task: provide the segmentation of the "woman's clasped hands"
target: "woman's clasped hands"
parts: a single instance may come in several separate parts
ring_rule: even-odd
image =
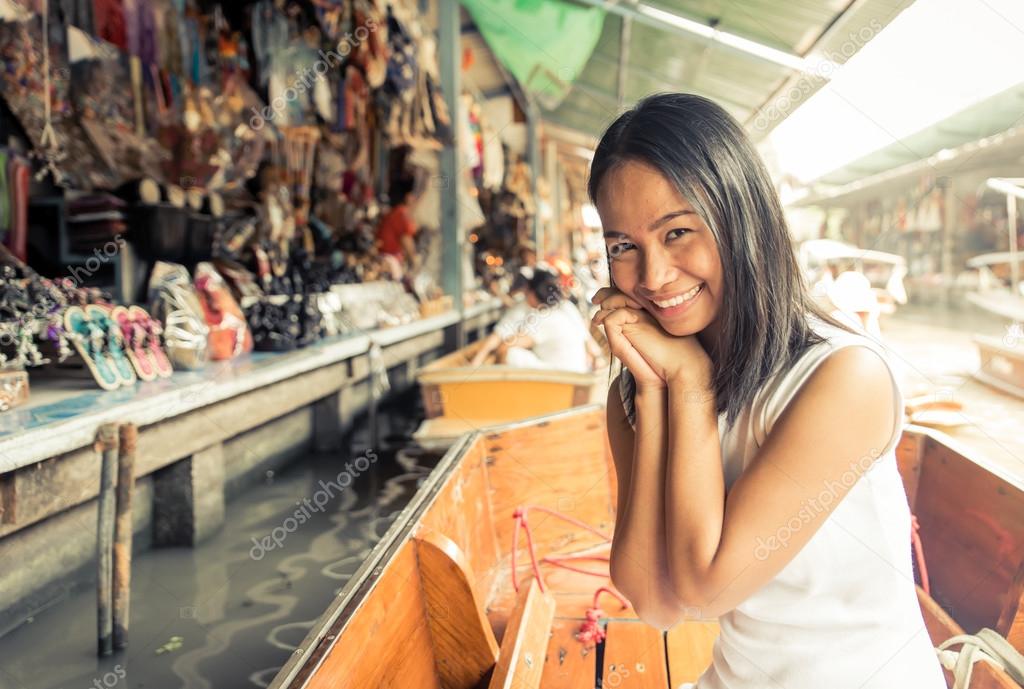
[[[592,324],[603,326],[611,351],[631,372],[639,388],[665,388],[674,383],[685,383],[687,388],[706,390],[711,389],[712,377],[711,360],[695,335],[677,336],[667,333],[650,313],[631,297],[613,288],[601,288],[591,300],[601,308],[592,319]]]

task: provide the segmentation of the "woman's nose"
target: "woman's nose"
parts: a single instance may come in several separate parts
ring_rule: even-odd
[[[647,253],[644,258],[641,279],[641,284],[644,289],[653,294],[657,294],[665,285],[674,281],[676,270],[671,261],[671,257],[663,250],[656,249]]]

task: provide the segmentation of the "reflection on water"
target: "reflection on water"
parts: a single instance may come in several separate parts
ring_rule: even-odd
[[[439,457],[385,447],[373,450],[380,458],[321,510],[301,510],[323,481],[334,479],[345,462],[365,452],[368,433],[358,432],[351,440],[351,451],[333,456],[312,456],[249,490],[227,507],[225,528],[201,547],[152,550],[138,555],[134,561],[129,648],[105,660],[95,657],[95,595],[91,586],[44,612],[0,640],[0,689],[32,689],[133,687],[219,689],[265,687],[382,536]],[[413,401],[408,397],[380,416],[385,431],[399,437],[411,430]],[[301,524],[291,523],[279,547],[268,548],[260,559],[253,558],[254,545],[299,511],[306,517]]]

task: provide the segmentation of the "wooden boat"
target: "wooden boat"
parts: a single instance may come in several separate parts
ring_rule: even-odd
[[[417,442],[426,447],[447,447],[465,432],[494,424],[537,416],[585,404],[590,402],[598,375],[547,369],[527,369],[495,364],[493,358],[480,367],[471,366],[471,360],[483,342],[476,342],[434,361],[418,372],[417,379],[421,389],[426,419],[414,435]]]
[[[967,294],[968,300],[983,309],[1009,321],[1008,335],[1002,339],[978,335],[974,339],[982,363],[973,377],[991,386],[1024,399],[1024,352],[1017,346],[1024,337],[1019,331],[1024,320],[1024,296],[1021,289],[1020,268],[1024,258],[1017,250],[1017,202],[1024,194],[1020,179],[990,178],[986,185],[1005,194],[1007,202],[1008,251],[975,256],[967,261],[967,267],[978,272],[978,290]],[[1010,328],[1014,328],[1019,332],[1011,333]]]
[[[894,313],[896,306],[907,304],[907,295],[903,280],[907,273],[906,261],[903,256],[875,250],[864,249],[838,241],[825,239],[815,239],[801,243],[798,250],[798,260],[815,297],[825,302],[826,293],[817,286],[826,284],[826,271],[830,271],[834,276],[848,270],[859,272],[867,278],[877,299],[881,313]]]
[[[593,689],[602,686],[673,688],[696,679],[709,664],[718,627],[715,621],[686,621],[664,634],[638,620],[633,610],[610,597],[602,600],[604,640],[591,649],[577,638],[578,631],[592,632],[595,588],[607,585],[607,535],[612,531],[616,488],[601,407],[592,405],[465,435],[451,449],[271,684],[272,689],[366,689],[394,687]],[[994,627],[1019,649],[1024,648],[1024,487],[978,463],[931,431],[910,426],[898,447],[898,461],[919,526],[930,593],[918,590],[928,630],[936,644],[962,632]],[[981,662],[974,669],[972,689],[1010,689],[1017,686],[1004,672]],[[531,575],[530,545],[538,556],[545,591]],[[530,536],[518,535],[516,517],[526,512]],[[516,563],[519,593],[513,588],[512,563]]]

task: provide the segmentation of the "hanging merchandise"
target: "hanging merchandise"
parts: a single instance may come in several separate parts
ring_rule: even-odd
[[[254,66],[257,76],[257,82],[260,88],[267,88],[270,77],[270,68],[273,57],[282,53],[288,48],[289,42],[287,18],[273,0],[260,0],[250,8],[250,18],[252,47],[256,62]]]
[[[334,117],[334,104],[328,84],[317,67],[326,63],[318,59],[319,53],[308,44],[318,44],[319,31],[311,27],[307,32],[302,45],[293,45],[272,56],[270,63],[268,89],[269,117],[277,127],[301,125],[313,121],[318,114],[324,121],[332,121]]]
[[[482,125],[481,133],[483,142],[483,149],[482,153],[483,163],[481,179],[481,186],[486,189],[496,190],[500,188],[504,180],[505,162],[503,145],[500,136],[485,121]]]
[[[9,231],[5,240],[6,245],[19,260],[26,261],[28,250],[28,212],[30,173],[30,165],[29,161],[17,155],[8,155],[6,162],[5,175],[8,187]]]
[[[9,108],[24,129],[35,151],[44,161],[44,167],[59,184],[67,183],[82,188],[109,186],[115,181],[111,171],[97,159],[96,152],[75,120],[69,96],[69,70],[64,27],[49,20],[50,12],[7,21],[0,21],[0,91]]]
[[[126,50],[128,46],[125,10],[121,0],[93,0],[94,35],[105,42],[115,45],[122,50]]]
[[[431,137],[444,146],[452,146],[452,123],[446,102],[438,85],[440,81],[436,51],[436,43],[431,35],[425,34],[417,37],[418,61],[421,68],[419,81],[417,87],[417,104],[423,129],[423,136]]]
[[[177,80],[184,78],[188,71],[186,67],[186,58],[183,52],[183,42],[180,34],[184,18],[174,0],[143,0],[150,8],[153,24],[155,43],[155,50],[154,61],[161,70],[172,76]]]
[[[396,15],[395,5],[389,4],[387,13],[388,58],[386,68],[386,75],[382,89],[382,101],[385,112],[385,131],[392,143],[409,142],[413,137],[411,126],[411,117],[416,95],[415,89],[418,79],[418,69],[414,42],[404,22]]]
[[[286,165],[286,178],[295,212],[295,224],[299,227],[304,227],[307,221],[310,204],[310,195],[317,144],[321,135],[318,128],[307,126],[305,127],[293,127],[282,129],[284,140],[283,147]]]
[[[274,137],[274,133],[259,119],[251,116],[253,112],[258,112],[262,105],[258,97],[238,71],[227,76],[220,91],[215,95],[211,104],[215,124],[214,128],[218,141],[217,148],[207,161],[215,171],[204,183],[197,181],[197,185],[214,190],[236,188],[256,175],[268,141]]]
[[[352,63],[361,67],[371,88],[376,89],[383,85],[387,76],[388,58],[388,33],[387,18],[380,8],[376,0],[353,0],[352,26],[347,31],[353,38],[348,41],[350,49],[349,57]]]
[[[160,162],[169,156],[156,142],[136,134],[136,110],[131,88],[131,72],[128,56],[114,46],[90,37],[70,26],[68,30],[72,78],[71,99],[80,123],[103,165],[114,177],[111,187],[115,187],[133,179],[161,177]]]

